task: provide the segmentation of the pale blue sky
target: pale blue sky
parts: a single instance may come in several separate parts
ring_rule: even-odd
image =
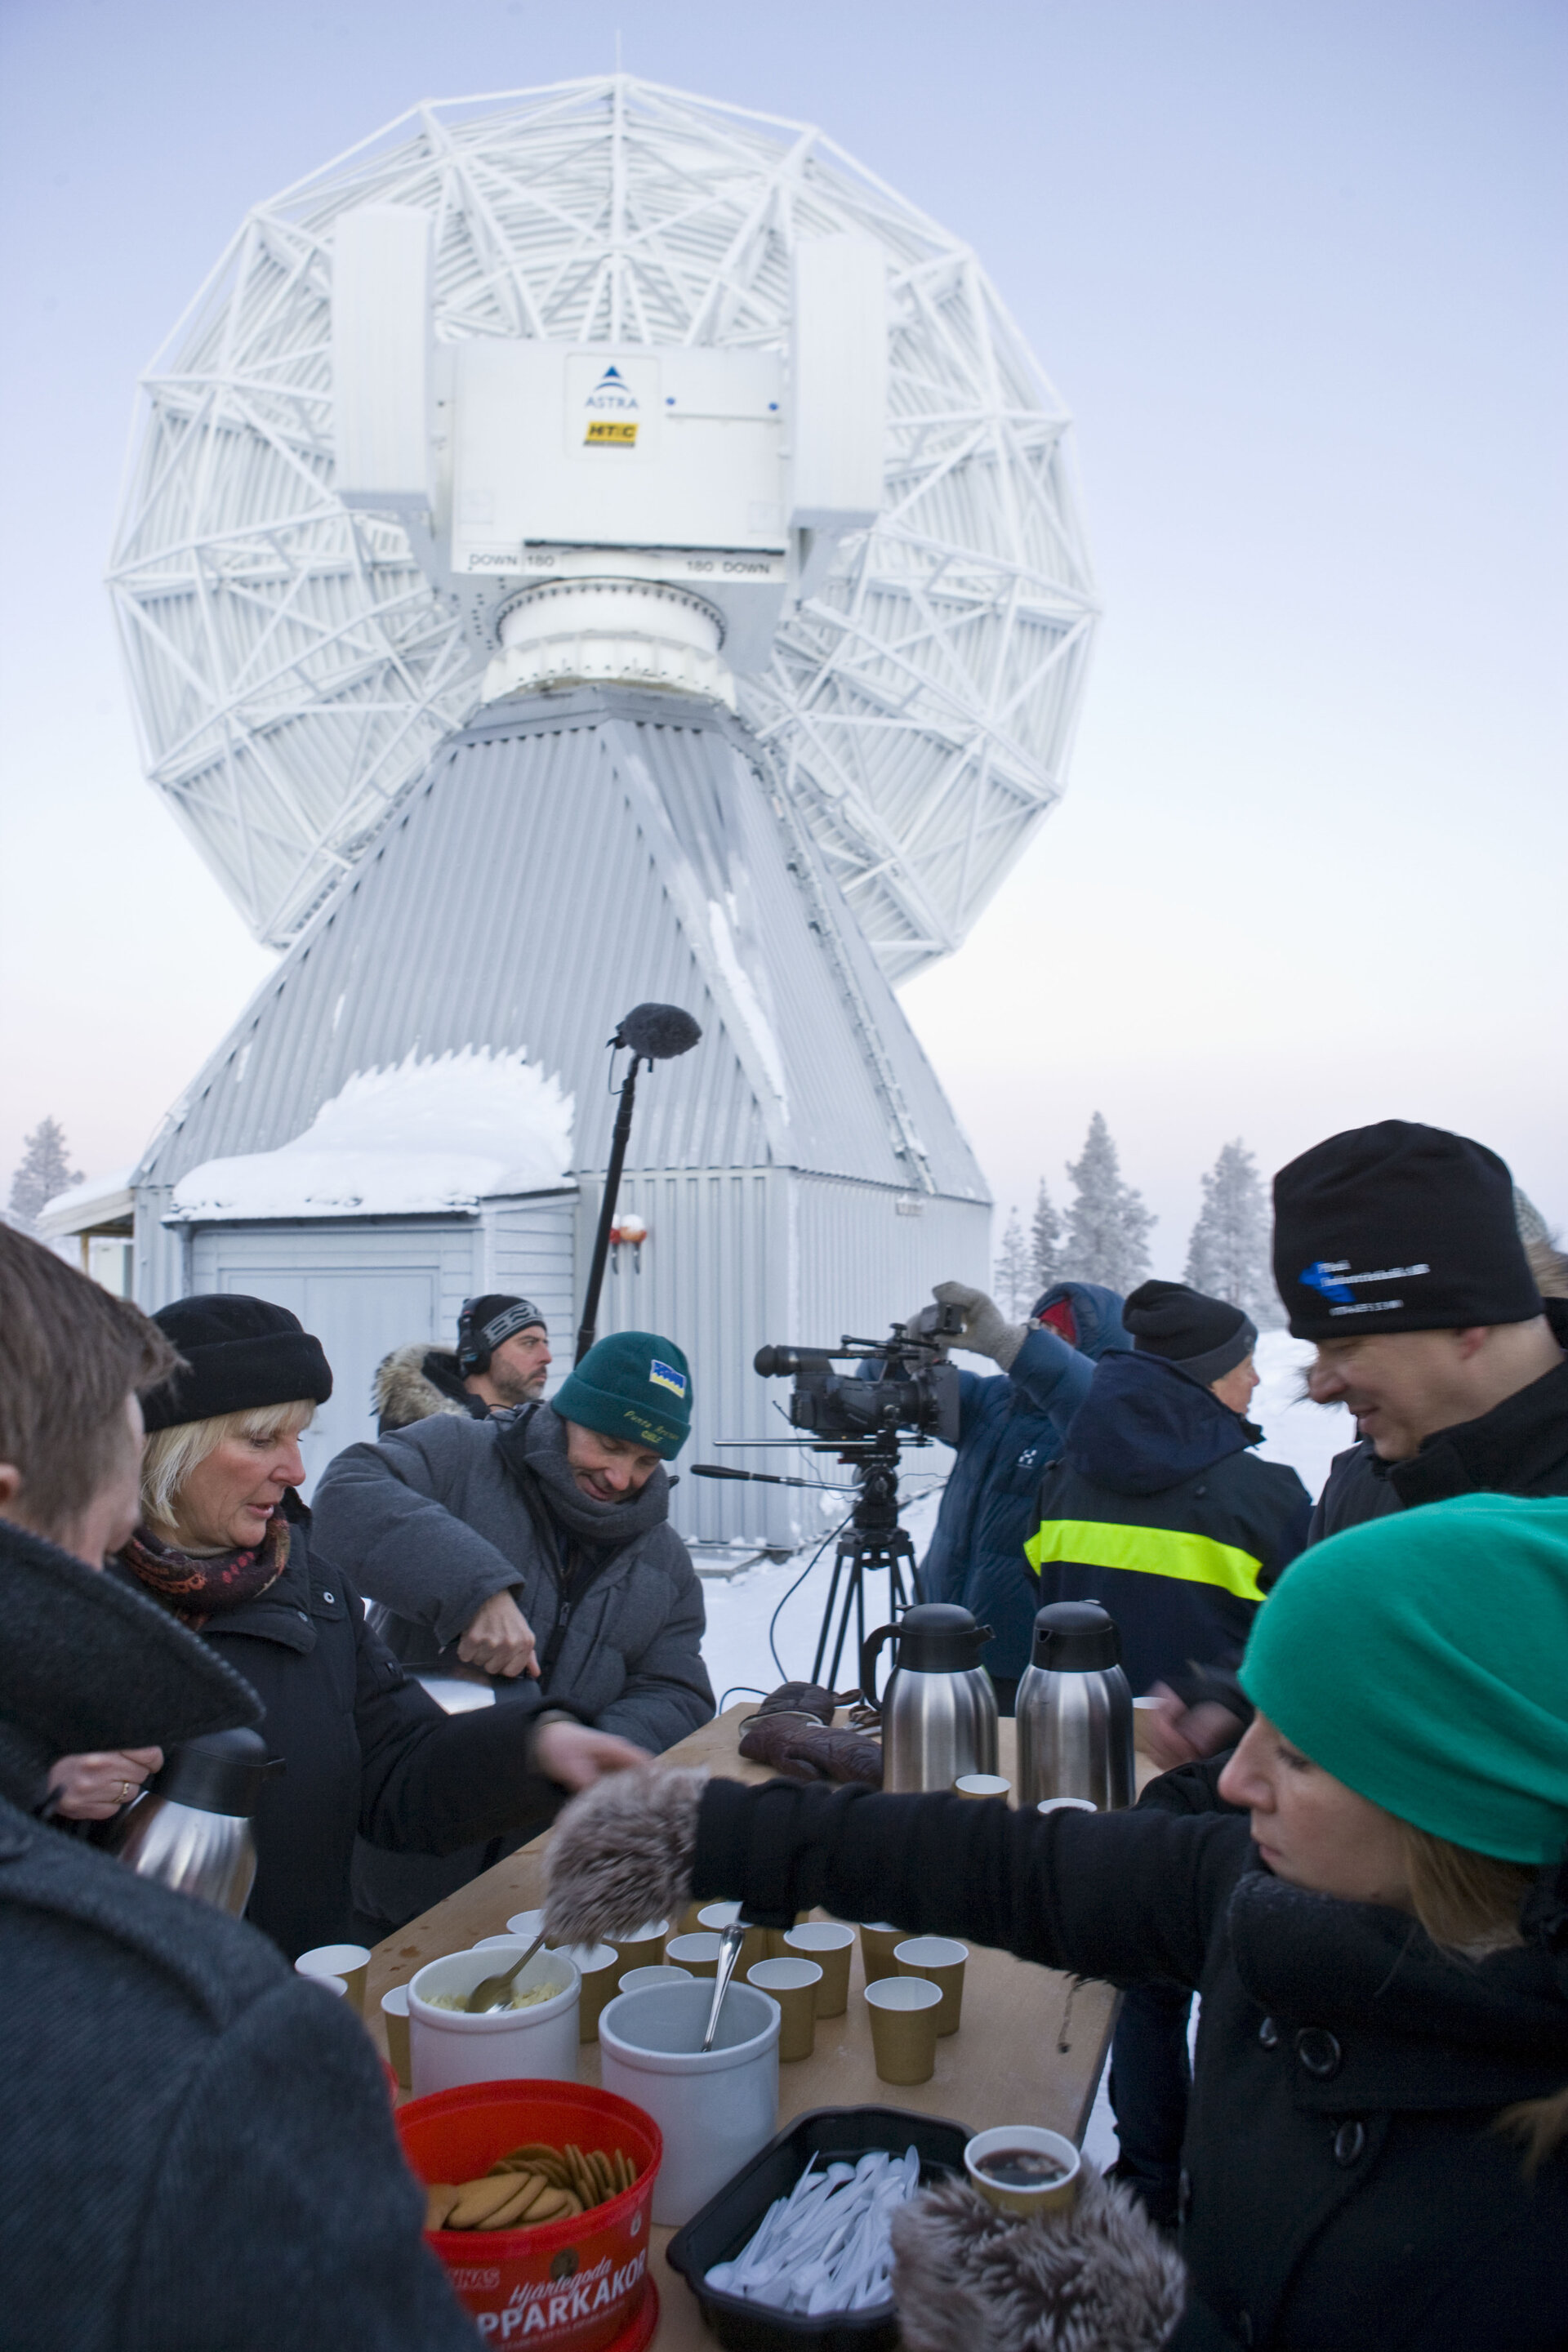
[[[418,99],[543,82],[609,67],[618,17],[626,68],[708,95],[812,121],[975,247],[1071,408],[1106,617],[1068,793],[962,953],[905,996],[1006,1209],[1075,1151],[1097,1106],[1156,1210],[1158,1268],[1179,1272],[1202,1168],[1239,1131],[1268,1168],[1335,1127],[1391,1114],[1464,1127],[1500,1147],[1552,1216],[1568,1225],[1568,1103],[1564,1090],[1562,465],[1564,9],[1524,1],[1085,0],[1029,6],[626,5],[570,13],[530,0],[231,5],[229,0],[0,0],[8,566],[0,630],[5,977],[0,1180],[37,1118],[53,1111],[89,1169],[128,1160],[268,964],[141,781],[101,580],[135,381],[246,209]]]

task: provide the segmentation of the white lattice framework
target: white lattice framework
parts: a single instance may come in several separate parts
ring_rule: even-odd
[[[146,407],[110,572],[152,782],[172,804],[261,940],[282,945],[368,844],[438,744],[475,707],[481,665],[413,559],[399,523],[343,509],[334,495],[329,324],[333,224],[342,210],[374,201],[422,206],[435,216],[437,335],[785,348],[794,240],[847,229],[877,238],[888,256],[892,315],[886,510],[780,628],[768,671],[740,682],[742,703],[893,979],[956,947],[1061,788],[1097,607],[1066,449],[1068,418],[972,254],[815,131],[618,76],[525,92],[425,104],[251,214],[143,382]]]

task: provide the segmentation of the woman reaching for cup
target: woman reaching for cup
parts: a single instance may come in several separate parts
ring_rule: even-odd
[[[647,1759],[630,1743],[526,1703],[447,1717],[368,1628],[361,1597],[311,1546],[310,1513],[297,1496],[304,1473],[298,1440],[332,1384],[322,1348],[287,1309],[239,1295],[182,1299],[153,1318],[184,1360],[170,1381],[142,1400],[148,1438],[142,1463],[142,1523],[108,1570],[155,1599],[210,1643],[256,1690],[267,1709],[261,1730],[286,1769],[263,1789],[254,1826],[258,1867],[247,1915],[293,1958],[307,1948],[353,1939],[350,1869],[355,1834],[392,1850],[437,1853],[546,1825],[566,1793]],[[49,1775],[55,1811],[64,1819],[102,1820],[129,1800],[163,1758],[150,1749],[58,1759]]]
[[[1198,1989],[1204,2003],[1183,2164],[1181,2241],[1192,2290],[1172,2345],[1185,2352],[1270,2347],[1280,2352],[1439,2352],[1461,2344],[1545,2352],[1568,2336],[1568,1502],[1475,1496],[1372,1521],[1306,1552],[1258,1612],[1240,1678],[1258,1713],[1220,1784],[1233,1814],[1021,1812],[944,1794],[910,1796],[638,1773],[578,1799],[556,1828],[548,1915],[552,1937],[580,1941],[698,1900],[736,1898],[763,1926],[814,1907],[989,1944],[1032,1961],[1125,1984],[1163,1977]]]

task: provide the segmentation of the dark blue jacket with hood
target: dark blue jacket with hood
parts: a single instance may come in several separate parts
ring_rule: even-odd
[[[1110,1356],[1100,1365],[1058,1461],[1042,1476],[1027,1556],[1039,1579],[1035,1603],[1098,1600],[1116,1620],[1121,1636],[1123,1666],[1135,1696],[1162,1680],[1192,1699],[1191,1670],[1237,1664],[1258,1601],[1305,1543],[1311,1500],[1293,1469],[1252,1455],[1264,1433],[1173,1364],[1149,1353]]]
[[[1035,1305],[1032,1320],[1060,1301],[1070,1303],[1079,1335],[1076,1348],[1047,1328],[1030,1330],[1008,1373],[988,1376],[960,1372],[961,1412],[959,1444],[932,1538],[920,1570],[922,1600],[959,1602],[994,1630],[982,1660],[992,1675],[1016,1680],[1028,1665],[1034,1618],[1040,1602],[1022,1549],[1039,1521],[1035,1501],[1043,1467],[1058,1456],[1072,1419],[1089,1393],[1096,1361],[1106,1351],[1130,1349],[1119,1294],[1100,1286],[1070,1281],[1053,1286]]]

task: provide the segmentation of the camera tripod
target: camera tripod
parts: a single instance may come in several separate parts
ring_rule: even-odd
[[[858,1678],[860,1652],[866,1638],[864,1583],[867,1571],[887,1570],[889,1579],[889,1618],[902,1611],[915,1591],[914,1546],[899,1521],[899,1443],[895,1433],[882,1432],[854,1457],[854,1475],[860,1489],[848,1526],[838,1538],[830,1583],[819,1629],[811,1680],[821,1685],[829,1639],[834,1643],[826,1686],[835,1689],[853,1612],[856,1633],[854,1669]]]

